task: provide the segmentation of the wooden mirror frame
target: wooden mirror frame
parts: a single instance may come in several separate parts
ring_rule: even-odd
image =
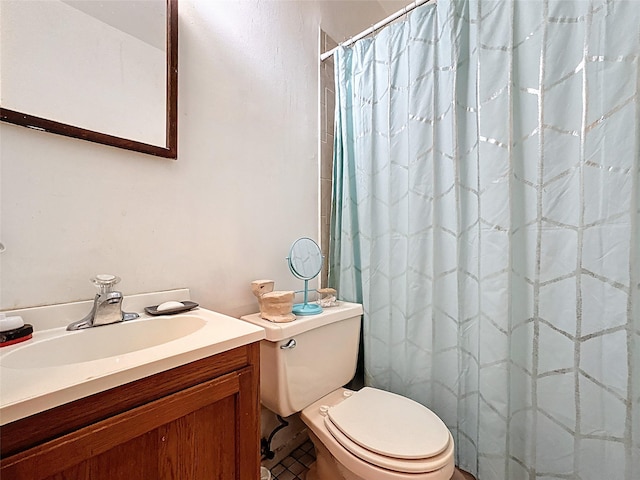
[[[178,86],[178,0],[167,0],[167,48],[166,103],[166,145],[162,147],[82,128],[0,107],[0,120],[6,122],[38,130],[81,139],[102,144],[167,158],[177,159],[177,108]]]

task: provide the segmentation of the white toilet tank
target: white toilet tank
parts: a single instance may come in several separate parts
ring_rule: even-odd
[[[296,320],[286,323],[275,323],[262,319],[258,313],[242,317],[242,319],[265,328],[266,332],[266,340],[262,340],[260,347],[261,361],[260,365],[261,399],[264,406],[281,416],[286,417],[303,409],[315,401],[349,382],[355,374],[358,353],[362,308],[360,304],[340,302],[338,306],[325,308],[321,314],[309,316],[298,316]]]

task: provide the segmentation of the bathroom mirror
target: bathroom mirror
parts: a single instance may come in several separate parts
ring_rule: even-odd
[[[7,66],[1,71],[0,120],[35,129],[168,158],[177,158],[178,0],[1,0],[0,5],[1,64]]]
[[[292,312],[296,315],[314,315],[322,312],[322,309],[318,304],[308,304],[308,282],[319,274],[322,268],[323,262],[323,257],[320,248],[315,241],[307,237],[303,237],[294,242],[287,257],[290,270],[295,277],[304,280],[304,299],[302,304],[294,304]]]

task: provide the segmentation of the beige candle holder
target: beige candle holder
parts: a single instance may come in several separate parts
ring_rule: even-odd
[[[280,323],[293,321],[297,318],[292,312],[293,305],[295,294],[293,291],[273,291],[274,287],[274,281],[270,280],[258,280],[251,282],[251,290],[258,300],[261,318],[274,322]]]

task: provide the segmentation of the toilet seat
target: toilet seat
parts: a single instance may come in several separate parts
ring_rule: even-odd
[[[409,460],[405,459],[398,459],[374,453],[352,442],[333,425],[325,420],[325,425],[333,437],[348,451],[355,456],[368,463],[382,468],[396,472],[409,473],[427,473],[439,470],[451,462],[451,457],[453,453],[453,440],[450,438],[443,453],[435,457],[430,458]]]
[[[424,406],[405,397],[373,388],[366,387],[352,394],[341,402],[329,408],[324,419],[325,426],[337,442],[352,454],[369,463],[392,471],[410,473],[424,473],[438,470],[451,461],[453,442],[450,433],[444,423],[432,412]]]

